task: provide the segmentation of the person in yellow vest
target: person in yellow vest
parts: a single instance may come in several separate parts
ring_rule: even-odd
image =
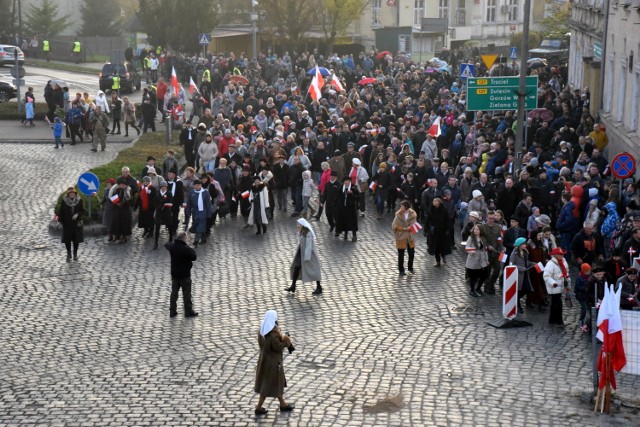
[[[156,51],[156,55],[158,56],[162,54],[162,48],[161,46],[157,46]]]
[[[74,57],[76,62],[76,64],[80,63],[81,45],[77,38],[73,43],[72,52],[72,57]]]
[[[50,60],[50,44],[47,37],[46,39],[46,36],[42,42],[42,48],[44,56],[48,63]]]
[[[237,67],[234,67],[233,70],[233,75],[242,75],[242,74],[241,70]]]
[[[112,78],[112,93],[118,93],[119,95],[120,83],[121,79],[117,73],[115,71],[114,74]]]
[[[149,56],[145,56],[143,62],[143,67],[146,78],[146,83],[149,84],[150,82],[150,76],[151,60]]]
[[[596,123],[592,132],[590,132],[588,136],[592,138],[595,147],[599,149],[601,153],[603,152],[608,144],[608,138],[605,130],[603,130],[602,126]]]
[[[203,72],[202,77],[202,83],[209,82],[209,84],[211,80],[210,71],[207,67]]]

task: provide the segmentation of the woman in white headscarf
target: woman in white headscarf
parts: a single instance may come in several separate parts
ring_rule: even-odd
[[[283,397],[284,389],[287,385],[283,367],[283,352],[285,348],[290,348],[292,344],[291,338],[287,335],[282,334],[277,322],[278,316],[276,310],[268,310],[265,314],[261,324],[258,339],[260,349],[260,353],[256,371],[256,377],[254,391],[259,394],[259,400],[255,410],[255,415],[263,415],[267,413],[267,409],[262,406],[267,397],[274,397],[278,399],[280,404],[280,411],[285,412],[291,411],[295,406],[287,404]]]
[[[321,279],[321,272],[319,260],[315,244],[316,236],[311,226],[307,220],[300,217],[297,221],[297,233],[298,245],[295,256],[290,268],[292,282],[291,286],[284,290],[294,293],[296,289],[296,282],[300,276],[303,282],[315,281],[317,286],[312,295],[318,295],[322,294],[323,290],[320,283]]]
[[[100,106],[103,112],[107,113],[108,115],[110,111],[109,106],[109,102],[106,97],[104,92],[100,90],[101,91],[98,91],[94,102],[96,106]]]

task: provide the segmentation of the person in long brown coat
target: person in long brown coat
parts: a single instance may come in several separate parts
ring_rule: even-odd
[[[417,218],[417,214],[414,210],[410,208],[410,202],[404,199],[400,204],[400,208],[396,213],[392,225],[392,229],[395,235],[396,247],[398,251],[398,269],[401,276],[405,275],[404,264],[404,251],[408,250],[408,271],[413,274],[413,268],[415,241],[411,228],[416,222]]]
[[[260,349],[260,354],[256,371],[256,377],[254,391],[259,394],[259,400],[255,410],[255,415],[263,415],[267,413],[267,409],[262,406],[267,397],[273,397],[278,399],[280,404],[280,411],[285,412],[293,410],[294,406],[286,403],[283,396],[285,387],[287,386],[284,372],[283,361],[283,353],[284,349],[292,346],[291,338],[287,335],[282,334],[277,322],[278,317],[276,310],[268,310],[265,314],[260,327],[260,332],[258,338]]]

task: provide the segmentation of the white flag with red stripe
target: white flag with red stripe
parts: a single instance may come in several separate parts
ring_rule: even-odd
[[[312,80],[309,89],[309,93],[314,101],[316,101],[321,98],[322,94],[321,91],[324,85],[324,80],[317,65],[316,66],[316,70],[315,75]]]
[[[177,75],[174,67],[172,65],[172,70],[170,82],[170,85],[173,89],[175,94],[177,95],[179,92],[179,85]]]
[[[499,259],[501,263],[506,263],[508,259],[507,253],[503,252],[499,254]]]
[[[420,224],[416,222],[410,226],[410,229],[412,234],[416,234],[423,228]]]
[[[199,92],[197,88],[197,86],[192,77],[190,75],[190,81],[189,92],[192,94],[196,92]]]
[[[115,204],[119,202],[120,200],[120,198],[118,194],[116,194],[111,197],[110,198],[111,202]]]
[[[249,198],[250,194],[250,193],[248,190],[246,191],[242,193],[241,192],[241,196],[244,200],[245,199]]]
[[[374,181],[373,180],[369,186],[369,188],[371,191],[375,191],[378,185],[377,182]]]
[[[542,272],[544,269],[544,264],[543,266],[542,262],[538,262],[538,263],[534,265],[534,269],[539,273],[543,273]]]
[[[433,124],[431,126],[428,131],[428,134],[433,137],[436,138],[441,135],[441,131],[440,124],[441,119],[439,115],[435,120]]]
[[[345,90],[337,76],[334,74],[333,74],[331,79],[330,84],[334,87],[339,91],[341,92]]]

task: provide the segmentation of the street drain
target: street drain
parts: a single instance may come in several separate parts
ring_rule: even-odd
[[[400,411],[405,405],[403,399],[402,394],[397,394],[399,395],[387,397],[378,401],[373,405],[363,405],[363,410],[365,414],[392,413]]]
[[[461,305],[457,306],[452,306],[448,307],[450,314],[455,315],[462,315],[466,314],[471,315],[483,315],[482,309],[476,306],[470,305]]]

